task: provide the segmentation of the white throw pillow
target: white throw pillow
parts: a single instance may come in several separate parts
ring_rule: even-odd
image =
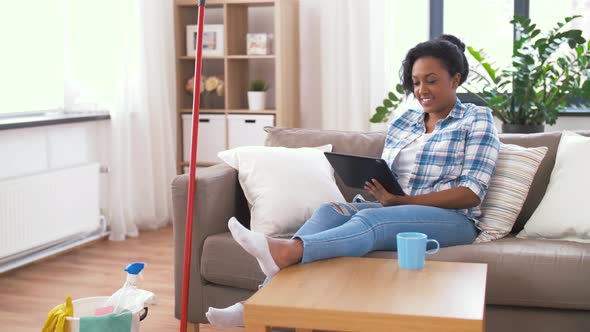
[[[495,172],[492,176],[488,190],[481,207],[482,213],[478,226],[482,231],[476,239],[475,243],[487,242],[501,238],[509,234],[522,208],[528,194],[531,184],[540,164],[549,148],[545,147],[527,148],[510,144],[501,144]]]
[[[585,137],[572,132],[563,131],[557,152],[556,160],[545,195],[537,208],[517,237],[524,238],[551,239],[590,243],[590,213],[588,195],[588,191],[590,187],[590,173],[588,169],[590,162],[590,137]]]
[[[333,202],[346,202],[335,182],[333,169],[325,157],[323,151],[332,151],[332,144],[317,148],[293,148],[257,146],[236,148],[218,153],[219,158],[237,170],[240,184],[251,209],[251,230],[273,237],[284,237],[293,235],[322,203]]]

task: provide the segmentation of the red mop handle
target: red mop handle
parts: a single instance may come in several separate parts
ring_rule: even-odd
[[[188,302],[189,294],[191,263],[193,219],[195,185],[196,179],[196,161],[198,141],[198,134],[200,94],[201,71],[202,57],[202,45],[203,27],[205,7],[205,0],[199,0],[198,7],[198,31],[197,35],[195,64],[193,94],[193,112],[192,123],[191,150],[189,168],[189,178],[186,220],[185,230],[183,279],[182,284],[181,315],[181,319],[180,332],[187,332]]]

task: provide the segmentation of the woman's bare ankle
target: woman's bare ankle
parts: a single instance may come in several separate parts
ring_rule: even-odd
[[[291,258],[293,262],[292,264],[294,264],[298,263],[302,260],[303,250],[303,244],[302,240],[298,239],[289,240],[292,242],[291,249]]]
[[[291,265],[298,263],[301,259],[303,248],[301,241],[297,239],[293,240],[279,239],[268,238],[269,250],[273,259],[278,267],[282,269]]]

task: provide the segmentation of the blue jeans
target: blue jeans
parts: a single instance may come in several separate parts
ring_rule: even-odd
[[[419,232],[424,233],[431,239],[435,239],[439,242],[441,247],[468,244],[472,243],[478,234],[477,229],[472,221],[462,214],[452,210],[428,206],[412,205],[405,205],[384,207],[378,203],[369,203],[330,203],[322,204],[296,233],[292,239],[300,239],[303,244],[302,264],[324,259],[339,257],[359,257],[378,250],[397,251],[396,235],[401,232]]]

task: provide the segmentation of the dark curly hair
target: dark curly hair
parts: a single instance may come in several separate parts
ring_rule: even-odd
[[[426,57],[433,57],[439,59],[452,77],[457,73],[461,74],[459,86],[466,81],[469,71],[469,67],[468,62],[464,54],[465,48],[465,44],[456,37],[452,35],[442,35],[434,39],[421,43],[409,50],[402,64],[400,74],[400,78],[403,87],[407,95],[413,93],[414,89],[412,77],[412,69],[414,64],[419,58]]]

